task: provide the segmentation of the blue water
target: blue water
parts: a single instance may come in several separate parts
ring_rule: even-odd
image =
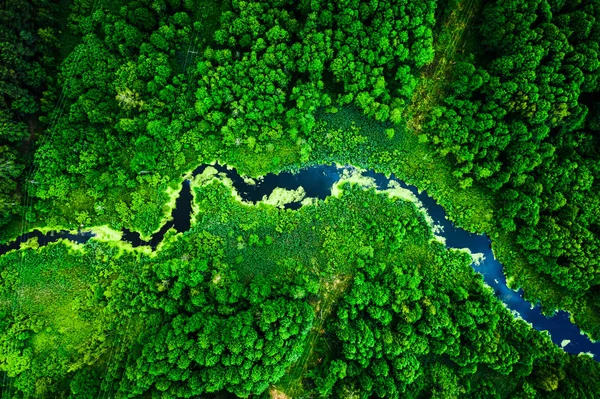
[[[523,298],[523,290],[513,291],[507,286],[502,264],[493,256],[491,239],[485,234],[479,235],[454,226],[447,218],[444,208],[424,191],[419,193],[415,186],[411,186],[396,178],[393,174],[388,178],[384,174],[368,171],[362,175],[374,179],[378,189],[382,190],[387,189],[390,181],[395,181],[403,188],[410,190],[422,203],[435,223],[443,228],[443,232],[437,234],[445,237],[447,248],[467,248],[473,253],[482,253],[485,260],[478,265],[472,264],[474,270],[482,274],[486,284],[492,288],[495,294],[511,311],[515,311],[526,321],[532,324],[537,330],[549,332],[552,340],[559,347],[564,340],[571,341],[563,349],[569,353],[576,354],[587,352],[594,354],[597,360],[600,355],[600,342],[593,343],[587,336],[582,334],[577,326],[571,323],[567,312],[559,311],[552,317],[547,317],[542,314],[540,305],[534,306]],[[245,201],[254,202],[262,200],[263,196],[271,193],[276,186],[288,189],[296,189],[302,185],[306,193],[306,197],[312,197],[323,199],[330,195],[333,184],[339,181],[344,171],[350,169],[346,167],[339,168],[333,165],[323,165],[302,169],[296,173],[285,172],[278,174],[268,174],[254,185],[247,185],[235,170],[231,170],[219,165],[212,165],[218,171],[226,174]],[[287,204],[285,208],[296,209],[300,207],[300,203]],[[194,171],[194,175],[202,173],[207,166],[203,165]]]
[[[519,314],[521,318],[530,323],[539,331],[549,331],[552,341],[560,347],[564,339],[570,341],[563,349],[567,352],[576,355],[582,352],[590,352],[597,361],[600,355],[600,342],[593,342],[586,335],[582,334],[579,328],[570,321],[568,312],[558,311],[551,318],[543,315],[539,303],[534,306],[523,298],[523,290],[513,291],[508,287],[501,263],[493,256],[491,239],[485,234],[478,235],[456,227],[446,218],[445,210],[425,191],[419,193],[416,187],[408,185],[392,175],[388,180],[384,175],[373,172],[366,172],[366,176],[375,178],[379,189],[386,189],[389,180],[393,180],[399,183],[402,187],[410,190],[424,205],[435,224],[443,227],[443,232],[437,234],[445,237],[447,248],[467,248],[473,253],[482,253],[485,260],[478,265],[472,264],[473,269],[482,275],[485,283],[493,289],[496,297],[504,303],[508,309]]]
[[[552,317],[543,316],[540,305],[535,306],[523,299],[523,290],[514,291],[508,288],[502,265],[495,258],[492,251],[491,241],[488,236],[471,233],[456,227],[446,218],[445,210],[439,205],[424,191],[419,193],[416,187],[407,185],[393,175],[389,177],[371,170],[362,174],[373,179],[379,189],[387,189],[390,181],[395,181],[403,188],[410,190],[422,203],[435,224],[442,227],[443,231],[437,234],[445,237],[447,248],[467,248],[473,253],[482,253],[485,258],[479,265],[472,264],[474,270],[482,274],[485,282],[494,290],[495,294],[511,311],[516,312],[526,321],[532,324],[537,330],[549,332],[552,340],[559,347],[564,340],[571,341],[563,349],[573,355],[588,351],[598,359],[600,354],[600,342],[595,343],[581,333],[578,327],[570,322],[568,313],[560,310]],[[218,172],[226,174],[244,201],[259,202],[277,187],[288,189],[304,188],[307,197],[323,199],[330,195],[333,185],[339,181],[344,171],[352,168],[332,165],[322,165],[306,168],[294,173],[290,172],[283,172],[279,174],[268,174],[253,185],[247,184],[235,169],[229,169],[218,164],[213,166]],[[123,240],[131,242],[133,246],[147,245],[155,249],[171,227],[180,233],[189,230],[192,207],[192,197],[189,181],[185,180],[170,221],[165,224],[149,241],[141,241],[139,233],[123,230]],[[81,243],[87,242],[94,235],[89,232],[70,233],[65,231],[53,232],[44,235],[38,231],[34,231],[20,237],[15,241],[6,245],[0,245],[0,255],[10,250],[18,249],[20,243],[32,237],[37,237],[41,246],[62,238]],[[203,172],[208,165],[202,165],[193,172],[194,176]],[[298,202],[285,205],[290,209],[297,209],[302,205]]]

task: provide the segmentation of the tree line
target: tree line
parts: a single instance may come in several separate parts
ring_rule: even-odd
[[[432,32],[435,21],[435,2],[287,1],[226,2],[203,17],[207,1],[130,0],[117,4],[74,0],[66,17],[65,30],[79,41],[60,61],[57,77],[41,100],[51,105],[64,95],[62,106],[49,110],[47,130],[35,153],[36,174],[26,188],[37,200],[28,218],[58,226],[108,222],[115,227],[124,225],[147,233],[158,227],[160,218],[146,219],[140,203],[157,204],[154,210],[157,215],[165,198],[155,199],[160,184],[174,179],[182,171],[205,160],[230,157],[242,148],[249,158],[261,153],[276,159],[278,151],[290,152],[295,163],[311,158],[310,138],[320,134],[316,129],[316,110],[354,104],[376,121],[401,123],[403,109],[412,95],[419,69],[433,59]]]
[[[496,192],[498,206],[497,223],[501,231],[515,233],[515,246],[525,255],[527,264],[549,284],[561,292],[561,298],[548,298],[548,307],[566,307],[577,311],[576,320],[588,331],[597,336],[599,302],[596,294],[600,283],[597,273],[600,245],[600,210],[597,198],[600,167],[598,134],[600,111],[598,96],[600,88],[600,6],[597,1],[568,2],[504,0],[485,3],[480,22],[481,47],[476,57],[459,62],[454,69],[443,100],[427,117],[427,136],[442,155],[451,157],[456,166],[454,173],[466,188],[476,182]],[[531,295],[541,297],[545,288],[531,282],[520,282],[530,287]]]
[[[61,241],[39,249],[35,244],[0,257],[1,297],[0,369],[8,375],[3,389],[14,396],[90,398],[105,395],[120,398],[151,396],[182,398],[227,391],[239,397],[262,394],[273,388],[289,393],[287,381],[292,366],[301,368],[300,389],[293,397],[437,397],[442,398],[465,397],[591,397],[598,391],[599,364],[587,355],[571,356],[552,343],[549,337],[517,319],[502,305],[471,267],[471,255],[446,248],[435,240],[421,212],[411,203],[346,184],[341,195],[292,212],[265,205],[249,207],[234,200],[228,187],[216,182],[195,189],[198,210],[193,228],[184,234],[170,233],[154,255],[119,244],[93,240],[76,250]],[[12,308],[8,300],[17,292],[18,305]],[[338,300],[328,306],[326,299],[334,292]]]
[[[21,213],[22,192],[18,189],[24,184],[25,170],[32,160],[34,134],[39,133],[38,118],[45,105],[41,98],[54,80],[53,73],[57,66],[56,56],[58,46],[56,21],[57,7],[51,2],[44,0],[18,0],[4,3],[0,12],[0,95],[0,226],[6,224],[12,216]]]

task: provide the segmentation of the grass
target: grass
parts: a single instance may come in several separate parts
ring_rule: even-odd
[[[369,237],[351,237],[353,222],[349,215],[365,215],[358,203],[344,203],[344,209],[331,220],[318,219],[317,205],[305,207],[291,214],[268,206],[247,207],[238,203],[218,182],[207,188],[195,188],[198,213],[197,228],[211,232],[225,240],[225,259],[243,275],[250,276],[259,273],[276,273],[300,266],[311,268],[320,276],[320,295],[313,303],[316,321],[308,336],[304,352],[276,388],[291,397],[299,397],[303,390],[303,377],[331,351],[323,331],[329,316],[334,312],[336,303],[351,283],[351,270],[332,267],[349,261],[343,254],[359,242],[369,242]],[[407,115],[407,128],[378,123],[363,116],[356,108],[346,107],[336,114],[323,114],[319,116],[323,133],[342,136],[336,148],[325,142],[314,143],[316,149],[308,163],[343,162],[392,174],[429,192],[445,207],[450,218],[470,230],[493,231],[493,195],[480,187],[459,188],[459,180],[452,174],[453,166],[448,159],[442,159],[428,143],[418,140],[422,116],[444,95],[442,83],[450,72],[452,63],[461,44],[466,26],[476,13],[478,1],[470,0],[451,12],[442,27],[451,39],[436,45],[436,60],[423,73]],[[89,336],[89,323],[77,316],[77,299],[87,289],[86,278],[89,268],[82,264],[66,269],[63,264],[65,246],[54,244],[42,250],[49,254],[56,250],[53,261],[28,264],[23,277],[21,293],[23,311],[35,313],[47,321],[46,328],[35,335],[32,342],[37,352],[58,346],[69,352]],[[237,167],[239,172],[255,175],[299,165],[297,145],[289,143],[269,151],[255,152],[242,145],[224,154],[224,161]],[[431,255],[421,236],[412,234],[396,260],[410,262],[419,268],[430,264]],[[92,207],[95,203],[83,192],[74,192],[70,209],[63,208],[63,215]],[[202,2],[210,11],[199,9],[195,19],[217,16],[218,6],[210,2]],[[173,204],[177,190],[172,186],[167,193],[166,206],[162,206],[163,215]],[[212,35],[215,21],[208,19],[205,33]],[[354,138],[364,138],[351,143],[342,135],[349,130]],[[111,230],[102,230],[104,239],[117,238]],[[249,244],[252,234],[259,236],[260,244]],[[334,220],[336,226],[344,226],[347,230],[327,229]],[[395,130],[393,138],[387,138],[386,128]],[[100,223],[110,223],[111,217],[97,218]],[[324,206],[335,207],[335,199]],[[272,243],[266,244],[268,236],[274,237]],[[281,262],[282,254],[286,255],[286,262]],[[8,235],[16,230],[12,226]],[[404,217],[411,217],[407,210]]]
[[[138,193],[145,197],[145,202],[153,204],[155,208],[160,208],[166,215],[146,215],[132,219],[116,209],[121,201],[131,205],[132,193],[130,188],[110,188],[103,198],[106,209],[103,213],[96,213],[95,206],[100,203],[93,198],[83,188],[70,190],[68,198],[50,201],[40,201],[36,204],[38,209],[34,213],[38,215],[31,218],[32,222],[23,222],[21,214],[15,216],[0,232],[0,243],[12,241],[24,231],[30,231],[36,228],[47,227],[54,229],[74,229],[81,223],[98,225],[107,224],[114,228],[120,228],[124,225],[134,230],[139,230],[147,237],[160,228],[161,223],[170,217],[170,206],[172,202],[172,192],[168,192],[157,199],[154,187],[138,188]],[[191,20],[200,23],[201,30],[194,30],[183,50],[187,54],[188,50],[200,54],[213,40],[214,31],[219,27],[220,14],[230,8],[229,2],[216,2],[208,0],[199,0],[192,11]],[[57,25],[63,28],[57,35],[60,46],[56,55],[56,65],[60,65],[72,52],[81,41],[81,37],[67,28],[70,15],[79,12],[85,17],[89,15],[93,1],[76,11],[71,10],[72,2],[68,0],[60,0],[57,8],[58,12]],[[199,164],[198,156],[190,147],[183,150],[186,157],[188,167],[193,168]],[[100,6],[117,14],[123,3],[114,0],[101,2]],[[180,181],[178,170],[168,172],[170,182]],[[183,67],[174,59],[172,64],[176,73],[183,72]],[[184,56],[185,67],[193,65],[193,58],[189,57],[186,61]],[[193,87],[188,91],[192,96],[190,108],[193,109]],[[132,209],[130,214],[137,214],[144,211]]]
[[[390,270],[395,265],[413,266],[417,274],[435,276],[445,281],[449,279],[454,283],[466,278],[471,282],[473,271],[468,266],[468,261],[463,262],[466,267],[459,269],[458,274],[453,270],[447,270],[437,257],[441,251],[446,251],[442,246],[433,240],[428,226],[418,210],[410,202],[390,200],[374,191],[362,191],[348,196],[344,194],[345,200],[335,199],[326,202],[325,206],[337,207],[337,203],[344,205],[346,222],[336,219],[332,223],[341,225],[352,224],[353,219],[359,218],[365,223],[372,223],[379,226],[385,226],[385,220],[419,220],[417,227],[404,237],[398,249],[390,253],[383,244],[374,243],[368,229],[355,227],[351,229],[355,236],[349,236],[343,231],[333,240],[338,244],[327,249],[327,242],[323,244],[321,251],[328,253],[328,259],[332,258],[328,251],[340,252],[347,266],[330,269],[321,277],[319,296],[312,304],[315,314],[315,322],[307,338],[303,354],[288,370],[285,376],[271,390],[281,393],[290,398],[301,397],[306,393],[306,379],[311,371],[336,353],[335,339],[332,339],[333,327],[329,321],[335,313],[337,304],[347,290],[351,288],[354,269],[350,264],[348,254],[354,252],[364,243],[374,244],[374,263],[385,263]],[[446,255],[450,258],[466,256],[458,251],[452,251]],[[370,205],[367,211],[362,205],[366,200]],[[349,252],[347,247],[352,247]]]
[[[297,212],[279,210],[272,206],[261,204],[254,206],[249,206],[238,201],[231,193],[231,189],[216,181],[206,186],[195,186],[195,198],[196,220],[194,230],[200,229],[221,237],[225,243],[225,254],[229,264],[235,265],[239,273],[248,277],[261,273],[270,273],[280,270],[297,267],[313,268],[325,263],[322,255],[316,249],[321,245],[318,230],[313,230],[311,224],[303,224],[302,220],[315,218],[308,208]],[[292,257],[282,257],[282,254],[296,254]],[[258,242],[251,241],[251,236],[257,236]]]
[[[460,187],[460,180],[452,174],[453,166],[449,158],[442,158],[429,143],[423,142],[409,130],[395,125],[395,136],[391,139],[387,138],[385,131],[389,126],[369,119],[354,107],[347,107],[332,115],[320,115],[324,135],[331,131],[356,129],[355,135],[364,137],[364,143],[352,148],[334,148],[324,140],[320,152],[316,154],[312,163],[329,163],[334,162],[345,163],[387,174],[391,174],[427,192],[439,202],[446,210],[449,218],[464,228],[477,232],[490,231],[494,225],[493,212],[495,205],[493,193],[482,187],[474,186],[464,189]]]
[[[585,330],[599,334],[600,319],[596,302],[591,296],[565,300],[563,288],[546,275],[537,271],[521,251],[521,246],[517,244],[514,235],[498,227],[494,221],[494,212],[498,207],[495,198],[495,194],[482,187],[472,187],[466,190],[458,189],[459,181],[451,173],[454,167],[447,157],[443,158],[425,143],[418,143],[407,137],[411,151],[408,162],[411,167],[393,169],[396,174],[422,189],[427,189],[446,210],[449,218],[456,221],[458,225],[472,231],[485,232],[492,238],[496,257],[503,263],[504,269],[513,289],[524,288],[524,295],[531,303],[541,301],[545,312],[552,314],[556,308],[578,313],[575,318],[578,325]],[[444,85],[451,79],[453,64],[465,58],[464,53],[477,55],[478,45],[474,27],[469,24],[477,15],[482,5],[479,0],[451,1],[457,4],[446,15],[441,24],[435,44],[436,54],[434,62],[424,69],[410,106],[406,109],[407,127],[406,135],[418,136],[423,130],[422,122],[429,111],[444,98]],[[420,164],[414,162],[420,157],[422,153],[424,162]],[[415,179],[411,179],[412,173],[421,174]]]
[[[298,165],[300,160],[298,146],[288,141],[279,144],[277,147],[270,150],[264,146],[260,146],[259,152],[249,149],[245,143],[228,149],[228,151],[223,153],[219,160],[229,165],[235,166],[239,173],[251,176],[259,176],[271,172],[277,172]]]
[[[16,306],[19,311],[27,315],[32,323],[31,328],[34,332],[31,336],[31,341],[35,354],[58,351],[68,356],[76,353],[76,348],[90,337],[93,329],[91,320],[87,320],[79,312],[89,286],[86,276],[91,272],[89,265],[81,261],[72,263],[73,259],[83,260],[80,252],[75,253],[72,247],[61,242],[57,242],[37,251],[31,249],[5,255],[2,260],[5,265],[12,264],[19,272],[15,285],[17,289],[16,297],[12,297],[2,302],[4,306],[12,306],[12,300],[16,298]]]
[[[318,117],[323,138],[312,143],[315,150],[306,165],[333,162],[347,163],[396,176],[428,192],[445,208],[450,219],[468,230],[491,233],[497,245],[497,254],[506,264],[510,275],[518,276],[518,284],[536,287],[534,291],[552,306],[551,298],[560,295],[560,289],[530,268],[525,260],[513,251],[512,237],[497,230],[493,218],[495,206],[493,194],[482,187],[459,188],[460,181],[452,173],[454,166],[448,158],[442,158],[429,144],[419,139],[423,117],[443,97],[444,87],[461,47],[470,45],[464,36],[479,7],[478,0],[462,1],[446,16],[439,29],[445,40],[436,40],[436,57],[433,63],[423,70],[411,104],[406,111],[407,127],[378,123],[364,116],[355,107],[345,107],[335,114],[321,113]],[[292,214],[266,206],[250,207],[237,203],[225,188],[216,183],[207,188],[196,186],[197,227],[221,237],[225,243],[225,259],[243,275],[250,276],[259,273],[275,273],[298,266],[312,268],[320,277],[320,295],[313,303],[316,321],[308,336],[304,353],[275,388],[291,397],[299,397],[303,390],[303,377],[331,351],[323,332],[326,321],[335,309],[335,304],[350,284],[351,270],[329,269],[336,258],[334,252],[344,254],[342,243],[330,253],[320,250],[326,246],[325,232],[330,235],[329,242],[345,242],[344,231],[326,230],[331,221],[318,220],[316,207],[324,204],[305,207]],[[33,344],[37,351],[68,342],[71,347],[86,339],[88,324],[77,316],[73,301],[85,288],[85,274],[90,271],[83,266],[66,269],[54,261],[43,265],[32,265],[23,276],[22,303],[24,309],[38,314],[48,320],[48,327],[34,336]],[[243,144],[217,153],[226,164],[235,165],[240,173],[256,175],[299,166],[298,147],[290,142],[272,150],[252,151]],[[432,264],[430,247],[423,245],[422,237],[414,236],[403,248],[397,259],[410,262],[419,268]],[[90,208],[95,203],[81,190],[72,192],[71,208],[63,208],[63,214]],[[338,226],[353,226],[347,215],[362,213],[357,204],[350,203],[335,221]],[[163,217],[173,205],[179,185],[167,188]],[[0,237],[14,236],[18,224],[12,224]],[[211,10],[207,15],[217,16],[217,4],[203,2]],[[103,229],[104,239],[117,238],[112,231]],[[205,31],[213,34],[216,25],[211,21]],[[250,244],[250,235],[258,236],[260,244]],[[390,139],[385,129],[394,129],[395,134]],[[98,222],[110,222],[108,218],[99,218]],[[282,262],[282,254],[291,254]],[[273,237],[272,243],[267,244],[267,237]],[[427,270],[433,274],[444,270]],[[47,251],[55,251],[51,245]]]
[[[409,202],[388,197],[375,191],[343,186],[339,197],[332,197],[296,211],[282,210],[263,204],[249,206],[242,203],[231,194],[231,188],[219,181],[213,181],[205,185],[194,185],[197,219],[192,230],[188,234],[197,234],[204,231],[220,238],[224,244],[224,261],[247,279],[259,273],[269,274],[273,279],[294,277],[294,270],[308,270],[318,279],[319,293],[310,301],[315,313],[315,322],[307,337],[302,355],[289,369],[284,378],[272,388],[273,392],[291,397],[299,397],[303,392],[303,384],[308,372],[330,355],[328,336],[324,334],[326,324],[335,310],[336,303],[350,285],[354,267],[354,258],[357,252],[370,248],[379,254],[376,261],[388,261],[393,264],[406,260],[417,265],[432,263],[428,243],[431,238],[429,230],[419,211]],[[383,229],[395,220],[421,220],[421,228],[404,240],[405,244],[398,254],[390,254],[383,250],[384,242],[375,242],[368,225],[372,224]],[[253,245],[250,239],[253,234],[260,241]]]

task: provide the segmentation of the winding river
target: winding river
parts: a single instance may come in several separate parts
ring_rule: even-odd
[[[548,331],[553,342],[570,354],[589,353],[597,360],[600,354],[600,342],[593,342],[579,330],[577,326],[571,323],[567,312],[559,311],[552,317],[547,317],[542,314],[540,305],[534,305],[524,300],[522,289],[513,292],[507,285],[502,265],[495,259],[491,247],[491,241],[487,235],[477,235],[456,227],[446,218],[445,210],[432,199],[425,191],[419,193],[416,187],[407,185],[392,174],[389,178],[373,171],[367,171],[361,175],[368,178],[380,190],[386,190],[391,182],[411,192],[421,202],[436,226],[437,234],[444,237],[447,248],[468,248],[472,253],[483,254],[483,261],[472,265],[475,270],[483,275],[485,283],[493,289],[496,295],[515,316],[519,316],[540,331]],[[350,168],[331,165],[320,165],[303,169],[296,173],[284,172],[277,174],[269,174],[251,184],[242,178],[236,171],[217,164],[211,166],[232,180],[233,185],[244,201],[257,203],[270,195],[276,187],[293,190],[303,187],[306,197],[324,199],[331,194],[334,184],[338,182]],[[131,242],[133,246],[147,245],[155,249],[170,228],[174,228],[179,232],[189,231],[192,208],[192,195],[189,180],[184,180],[176,205],[172,212],[172,219],[147,241],[140,240],[140,234],[124,229],[122,240]],[[36,236],[40,246],[62,239],[66,239],[83,244],[95,235],[91,232],[81,232],[74,234],[67,231],[54,231],[44,234],[36,230],[26,234],[9,244],[0,246],[0,255],[12,250],[18,249],[21,243]],[[209,165],[201,165],[191,175],[196,176],[204,172]],[[303,205],[299,202],[285,204],[285,208],[298,209]]]

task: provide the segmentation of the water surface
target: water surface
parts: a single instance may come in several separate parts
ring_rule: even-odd
[[[367,171],[362,175],[373,179],[378,189],[386,190],[391,180],[413,193],[424,206],[435,225],[442,227],[440,235],[444,237],[448,248],[467,248],[473,253],[482,253],[485,259],[478,265],[472,265],[477,272],[481,273],[486,284],[492,288],[497,298],[504,303],[506,307],[541,331],[548,331],[553,342],[569,353],[576,354],[583,352],[594,354],[597,360],[600,353],[600,342],[593,343],[587,336],[583,335],[577,326],[571,323],[567,312],[559,311],[552,317],[543,316],[540,305],[534,306],[523,298],[523,290],[513,291],[507,286],[502,264],[493,256],[490,238],[486,234],[478,235],[456,227],[446,218],[445,210],[439,205],[425,191],[419,192],[416,187],[408,185],[393,175],[389,177],[373,171]],[[231,179],[235,188],[244,201],[255,203],[270,195],[276,187],[293,190],[303,186],[307,197],[323,199],[330,195],[333,185],[352,167],[338,167],[334,165],[320,165],[302,169],[296,173],[284,172],[277,174],[269,174],[251,184],[247,183],[236,171],[217,164],[211,166]],[[124,229],[122,240],[130,242],[134,246],[147,245],[155,249],[169,229],[174,228],[178,232],[184,232],[190,229],[192,206],[192,196],[189,180],[184,180],[176,205],[172,212],[172,219],[167,223],[147,241],[141,240],[139,233]],[[59,231],[43,234],[37,230],[26,234],[9,244],[0,246],[0,255],[10,250],[18,249],[20,244],[33,237],[37,237],[40,247],[63,238],[82,244],[94,236],[89,232],[70,233],[66,231]],[[202,165],[193,171],[193,176],[200,174],[210,165]],[[290,209],[298,209],[301,205],[300,201],[284,205]]]

